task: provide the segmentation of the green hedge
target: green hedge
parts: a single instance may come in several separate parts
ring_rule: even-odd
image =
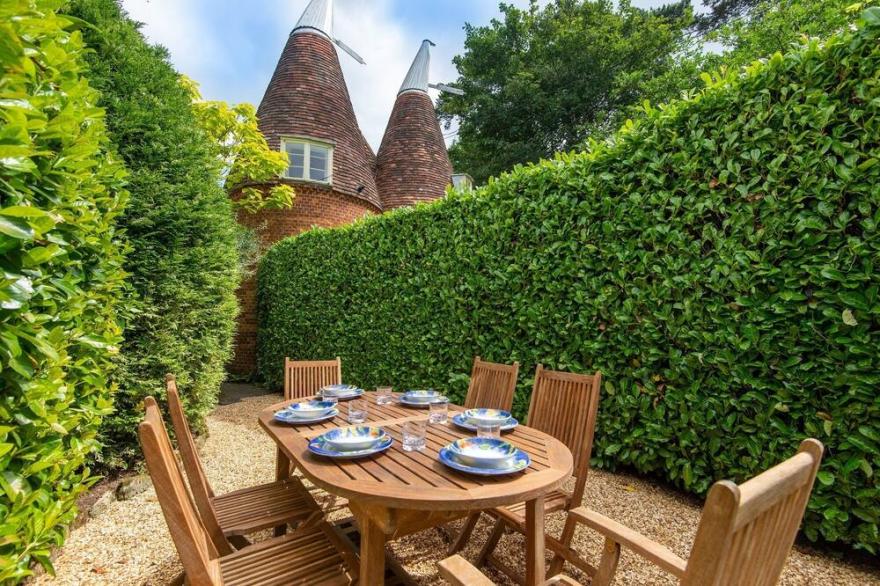
[[[115,313],[122,283],[120,246],[113,225],[126,200],[120,184],[124,174],[108,147],[102,111],[95,106],[98,96],[84,79],[83,43],[79,33],[70,31],[72,22],[53,13],[59,2],[38,0],[4,0],[0,5],[0,205],[0,404],[0,583],[14,582],[29,574],[31,561],[49,565],[50,548],[62,542],[65,526],[75,518],[74,499],[95,480],[84,462],[97,448],[96,434],[101,418],[110,411],[112,386],[108,379],[114,349],[121,337]]]
[[[115,411],[102,428],[105,467],[127,467],[141,458],[136,436],[137,423],[142,417],[142,398],[161,392],[165,373],[176,373],[190,420],[198,425],[215,404],[230,353],[237,309],[235,291],[238,281],[236,224],[229,199],[221,185],[217,148],[201,130],[192,110],[189,94],[180,84],[178,75],[169,62],[166,49],[147,44],[134,22],[127,18],[114,0],[73,0],[68,10],[91,25],[82,29],[89,48],[90,82],[102,92],[109,133],[129,171],[130,204],[121,221],[131,246],[125,266],[132,289],[116,381]]]
[[[632,466],[640,472],[659,475],[692,492],[702,495],[717,478],[742,480],[790,455],[804,436],[816,436],[829,447],[804,525],[806,535],[877,552],[880,508],[880,352],[880,189],[880,14],[875,9],[859,31],[752,65],[744,72],[713,80],[691,99],[648,112],[642,122],[626,125],[611,142],[508,173],[472,195],[455,194],[436,204],[390,213],[341,229],[315,230],[277,244],[263,259],[259,277],[260,312],[259,367],[265,380],[280,386],[284,355],[307,359],[342,355],[345,380],[363,385],[435,386],[461,400],[474,354],[496,361],[520,360],[522,373],[514,404],[517,415],[524,415],[535,364],[575,371],[601,370],[606,378],[594,454],[599,467]]]

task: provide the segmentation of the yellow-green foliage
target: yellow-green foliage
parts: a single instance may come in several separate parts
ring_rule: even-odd
[[[13,582],[28,574],[31,561],[47,564],[50,548],[63,540],[64,526],[74,518],[74,498],[94,481],[84,462],[97,447],[96,430],[112,404],[108,372],[120,332],[115,320],[115,309],[121,286],[120,253],[113,226],[126,198],[120,188],[123,172],[109,151],[102,111],[95,107],[98,97],[83,77],[83,45],[79,32],[70,32],[72,22],[53,13],[59,2],[39,0],[4,0],[0,5],[0,205],[0,397],[0,582]]]
[[[582,372],[601,369],[605,379],[593,458],[600,467],[632,466],[702,495],[720,477],[741,481],[790,455],[804,436],[819,437],[829,448],[805,521],[806,536],[878,550],[880,443],[880,186],[880,11],[871,9],[861,30],[750,66],[746,72],[714,80],[692,99],[648,112],[642,122],[628,125],[609,143],[508,173],[473,195],[457,194],[435,204],[384,215],[341,229],[312,231],[279,243],[265,256],[259,273],[261,374],[280,386],[284,355],[303,359],[342,356],[345,381],[365,386],[436,387],[462,400],[473,355],[523,365],[513,409],[523,416],[535,363]]]

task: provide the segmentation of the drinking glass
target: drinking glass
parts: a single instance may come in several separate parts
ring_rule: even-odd
[[[393,402],[392,387],[388,386],[381,386],[376,388],[377,398],[376,400],[378,405],[384,405],[389,404]]]
[[[324,401],[332,403],[334,408],[338,407],[338,399],[334,396],[328,395],[324,395],[324,393],[319,391],[318,395],[317,400]]]
[[[479,423],[477,426],[477,437],[482,438],[500,438],[500,423]]]
[[[448,401],[447,400],[432,402],[429,406],[429,419],[430,423],[439,424],[443,424],[447,422],[448,416]]]
[[[367,420],[368,412],[368,401],[364,399],[354,399],[348,402],[348,422],[352,424],[359,424],[363,423]]]
[[[403,440],[402,445],[403,450],[408,451],[422,451],[426,446],[426,442],[427,420],[421,419],[419,420],[413,420],[404,422],[402,426],[402,436]]]

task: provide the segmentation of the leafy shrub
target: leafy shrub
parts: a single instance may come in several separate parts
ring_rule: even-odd
[[[108,379],[114,348],[121,338],[115,311],[122,283],[120,246],[113,225],[126,200],[120,186],[124,173],[109,150],[102,111],[95,106],[98,96],[84,78],[83,42],[69,20],[53,13],[57,2],[38,0],[4,0],[0,5],[0,219],[0,389],[0,582],[7,583],[28,576],[30,563],[35,560],[49,566],[49,549],[63,540],[64,528],[75,517],[74,499],[95,480],[84,462],[97,447],[96,434],[101,418],[110,411],[112,386]]]
[[[600,369],[606,378],[593,457],[601,467],[628,465],[702,495],[717,478],[744,479],[790,455],[804,436],[818,436],[829,448],[804,524],[806,536],[878,550],[880,422],[880,276],[880,83],[880,13],[873,10],[860,30],[749,66],[744,72],[714,79],[691,99],[647,112],[644,122],[627,124],[610,143],[593,143],[588,151],[513,170],[472,195],[453,194],[441,202],[371,218],[347,228],[314,230],[275,245],[262,260],[259,277],[260,320],[259,369],[266,380],[280,386],[284,355],[305,359],[342,355],[345,380],[363,385],[435,386],[462,400],[473,354],[495,361],[520,360],[524,374],[533,372],[536,363],[580,372]],[[531,380],[525,374],[513,404],[518,417],[525,414]]]
[[[110,135],[130,172],[129,187],[131,202],[121,221],[132,247],[125,266],[133,289],[133,309],[126,322],[126,338],[121,351],[115,414],[106,420],[101,439],[105,442],[105,466],[124,467],[141,457],[135,434],[143,397],[162,391],[165,372],[177,373],[190,419],[198,423],[215,402],[231,347],[237,305],[235,295],[238,277],[236,226],[230,202],[221,185],[216,145],[202,132],[192,109],[189,91],[181,84],[164,48],[150,46],[113,0],[74,0],[69,11],[93,26],[82,28],[87,43],[94,52],[89,56],[90,80],[102,93]]]

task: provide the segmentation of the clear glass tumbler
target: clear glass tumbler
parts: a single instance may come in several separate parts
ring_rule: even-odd
[[[500,427],[501,427],[499,423],[478,423],[477,426],[477,437],[482,438],[500,438]]]
[[[354,399],[348,402],[348,422],[352,424],[360,424],[366,422],[368,415],[368,401],[365,399]]]
[[[402,448],[406,451],[422,451],[426,446],[427,420],[421,419],[419,420],[413,420],[404,422],[402,426]]]
[[[381,386],[376,388],[376,400],[378,405],[384,405],[389,404],[393,402],[392,387],[388,386]]]
[[[429,419],[430,423],[439,424],[446,424],[448,417],[448,401],[442,401],[432,402],[429,406]]]

